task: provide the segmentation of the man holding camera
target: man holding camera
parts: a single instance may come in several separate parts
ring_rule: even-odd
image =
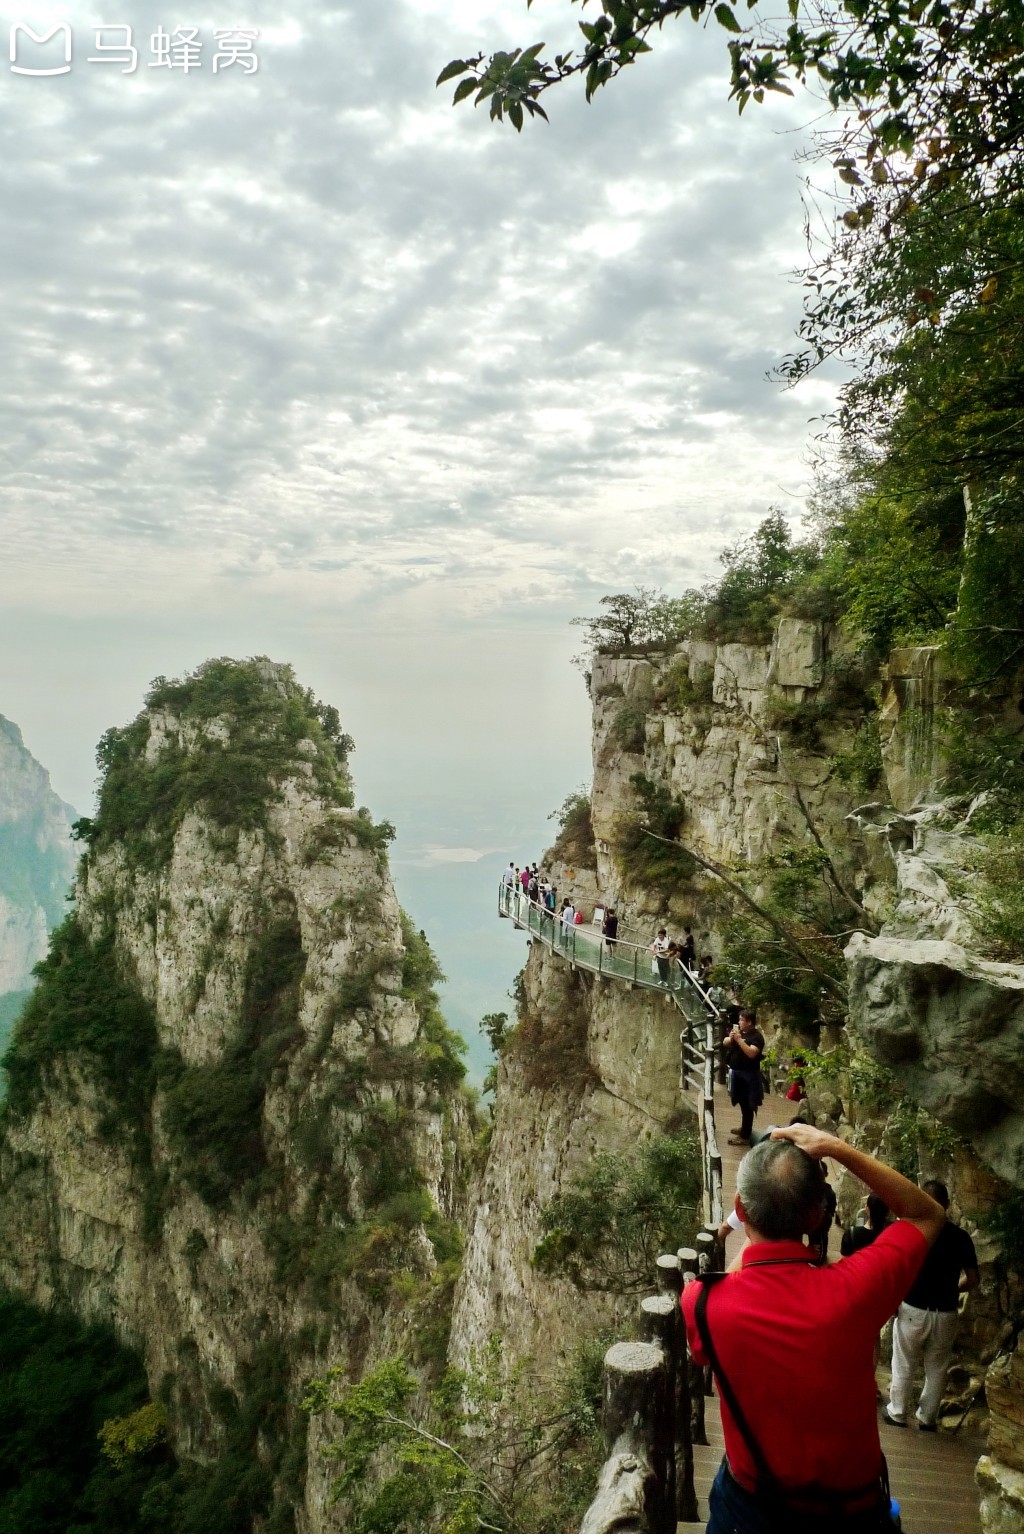
[[[765,1045],[764,1037],[756,1025],[756,1013],[752,1007],[742,1007],[740,1013],[738,1023],[731,1029],[725,1040],[725,1057],[728,1070],[729,1093],[732,1104],[740,1108],[741,1124],[728,1140],[731,1145],[750,1144],[754,1117],[763,1101],[764,1093],[761,1072],[762,1058]]]
[[[736,1208],[749,1238],[737,1272],[687,1285],[681,1300],[691,1349],[697,1362],[711,1365],[719,1386],[726,1456],[711,1493],[708,1534],[871,1534],[892,1529],[889,1495],[878,1431],[873,1357],[876,1335],[909,1289],[946,1220],[942,1205],[903,1176],[836,1137],[801,1123],[777,1130],[746,1154],[738,1171]],[[838,1264],[820,1267],[805,1240],[819,1228],[825,1215],[824,1157],[838,1161],[883,1199],[897,1219],[867,1248]]]

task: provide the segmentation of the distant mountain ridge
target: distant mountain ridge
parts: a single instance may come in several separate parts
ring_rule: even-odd
[[[78,854],[69,832],[78,813],[52,789],[48,773],[29,751],[17,725],[0,714],[0,997],[31,988],[33,966],[46,954],[48,933],[66,914],[65,899],[73,878]]]

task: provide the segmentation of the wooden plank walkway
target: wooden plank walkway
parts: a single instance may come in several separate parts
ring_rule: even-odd
[[[913,1425],[901,1430],[881,1422],[881,1443],[888,1462],[893,1494],[900,1503],[905,1534],[978,1534],[981,1528],[973,1467],[984,1448],[980,1441],[956,1435],[920,1433]],[[724,1452],[717,1396],[707,1402],[706,1421],[709,1445],[694,1447],[695,1480],[701,1517],[706,1520],[708,1493]],[[722,1088],[716,1086],[716,1122],[722,1155],[727,1207],[731,1207],[742,1148],[729,1146],[727,1140],[737,1116]],[[758,1125],[785,1124],[792,1118],[792,1106],[780,1098],[767,1097],[758,1117]],[[731,1261],[742,1243],[742,1232],[729,1238],[726,1262]],[[839,1231],[835,1227],[830,1242],[831,1255],[838,1256]],[[704,1523],[680,1525],[680,1531],[702,1529]]]

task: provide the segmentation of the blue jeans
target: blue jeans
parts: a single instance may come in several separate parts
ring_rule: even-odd
[[[884,1510],[862,1513],[844,1518],[798,1518],[788,1514],[782,1523],[773,1519],[757,1506],[756,1499],[728,1476],[724,1462],[718,1472],[709,1497],[709,1517],[706,1534],[840,1534],[841,1530],[853,1534],[892,1534],[898,1527]]]

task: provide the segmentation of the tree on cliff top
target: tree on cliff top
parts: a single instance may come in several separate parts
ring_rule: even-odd
[[[545,43],[448,63],[437,84],[459,78],[454,101],[488,102],[492,119],[507,119],[520,131],[527,116],[547,116],[539,100],[551,88],[576,76],[583,81],[587,99],[653,46],[651,40],[667,23],[686,16],[705,25],[713,19],[729,37],[730,93],[741,112],[751,99],[760,104],[770,92],[792,95],[791,81],[815,90],[841,118],[832,142],[848,152],[837,161],[842,180],[856,190],[863,184],[856,162],[863,161],[874,188],[891,189],[890,156],[914,162],[913,169],[896,178],[894,207],[978,170],[1019,184],[1020,168],[1012,160],[1024,141],[1024,12],[1019,0],[909,0],[788,0],[785,14],[774,13],[760,0],[748,0],[743,22],[731,5],[710,0],[595,0],[593,21],[579,21],[584,47],[544,58]]]
[[[856,355],[874,365],[898,338],[980,299],[988,304],[1009,273],[1005,260],[961,263],[946,259],[962,237],[949,198],[968,210],[1006,206],[1024,191],[1024,0],[789,0],[785,14],[773,14],[762,0],[748,0],[745,14],[714,0],[593,0],[593,20],[580,19],[583,47],[545,58],[545,44],[451,61],[437,81],[458,80],[454,101],[488,102],[492,119],[508,119],[520,130],[527,115],[546,115],[539,99],[557,85],[579,76],[588,98],[647,51],[666,24],[687,17],[706,26],[712,19],[728,37],[730,95],[742,108],[799,84],[830,109],[817,127],[819,148],[848,194],[848,203],[823,250],[814,251],[806,278],[803,347],[781,365],[784,378],[797,380],[829,355]]]
[[[576,661],[587,672],[596,653],[617,656],[642,655],[671,648],[688,637],[708,637],[728,641],[763,642],[767,638],[786,592],[816,569],[821,557],[815,541],[794,539],[782,513],[774,508],[750,535],[725,548],[719,557],[725,571],[719,580],[672,597],[652,588],[636,587],[634,593],[620,593],[599,599],[602,612],[593,617],[577,617],[571,622],[585,630],[587,649]]]

